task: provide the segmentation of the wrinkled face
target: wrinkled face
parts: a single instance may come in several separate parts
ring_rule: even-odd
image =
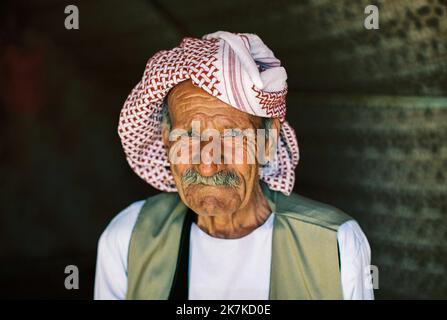
[[[170,155],[171,169],[179,194],[185,204],[200,215],[209,216],[230,215],[247,204],[255,186],[259,184],[258,167],[258,161],[248,161],[249,153],[255,149],[244,139],[238,146],[243,155],[242,161],[235,161],[236,153],[235,137],[241,134],[239,130],[251,129],[253,131],[261,127],[261,118],[242,112],[228,105],[195,86],[190,81],[186,81],[173,88],[169,95],[168,100],[170,122],[170,129],[163,126],[163,139]],[[187,158],[187,161],[173,161],[173,157],[178,155],[182,146],[188,146],[192,151]],[[201,134],[208,131],[220,133],[220,137],[210,134],[205,141],[199,137],[195,136],[195,130],[199,125]],[[220,139],[221,154],[216,153],[217,149],[210,146]],[[200,159],[195,158],[195,152],[200,146]],[[230,144],[234,147],[231,152],[224,148]],[[172,135],[176,131],[181,133],[178,135]]]

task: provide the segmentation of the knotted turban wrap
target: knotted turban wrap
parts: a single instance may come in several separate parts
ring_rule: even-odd
[[[148,61],[142,78],[129,95],[121,111],[118,131],[128,162],[133,170],[144,180],[157,189],[168,192],[177,191],[169,166],[168,155],[163,144],[161,133],[162,103],[169,90],[182,81],[190,79],[193,84],[231,106],[247,113],[260,117],[279,118],[281,122],[280,135],[277,144],[276,156],[261,168],[261,179],[266,182],[270,189],[290,194],[293,188],[295,178],[294,169],[298,163],[299,153],[295,132],[285,119],[287,86],[286,82],[287,74],[280,62],[258,36],[253,34],[237,34],[221,31],[203,36],[202,39],[188,37],[183,39],[179,46],[172,49],[159,51]]]

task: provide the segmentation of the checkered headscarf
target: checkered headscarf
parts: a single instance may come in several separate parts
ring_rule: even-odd
[[[285,119],[286,107],[285,99],[287,92],[286,73],[279,61],[256,34],[236,34],[220,31],[215,33],[206,35],[201,39],[185,37],[179,46],[169,50],[160,51],[148,60],[142,79],[130,93],[121,111],[118,130],[127,159],[132,169],[144,180],[159,190],[170,192],[177,191],[169,166],[168,156],[163,145],[160,126],[162,103],[169,90],[182,81],[190,79],[193,84],[233,107],[259,117],[281,118],[281,130],[277,145],[277,152],[275,158],[262,168],[261,179],[267,183],[270,189],[289,194],[293,189],[295,177],[294,170],[298,162],[299,156],[298,144],[294,131]]]

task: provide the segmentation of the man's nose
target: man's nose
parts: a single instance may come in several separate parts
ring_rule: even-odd
[[[212,146],[212,140],[211,142],[207,142],[201,143],[200,150],[200,162],[197,166],[197,171],[203,176],[211,176],[218,172],[220,159],[214,159],[214,152]]]

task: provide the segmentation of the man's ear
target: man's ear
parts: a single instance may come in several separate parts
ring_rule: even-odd
[[[271,161],[275,156],[276,154],[276,150],[278,146],[278,141],[280,133],[281,125],[279,118],[272,118],[271,121],[269,130],[267,133],[265,148],[266,148],[265,152],[266,158],[267,161]]]

